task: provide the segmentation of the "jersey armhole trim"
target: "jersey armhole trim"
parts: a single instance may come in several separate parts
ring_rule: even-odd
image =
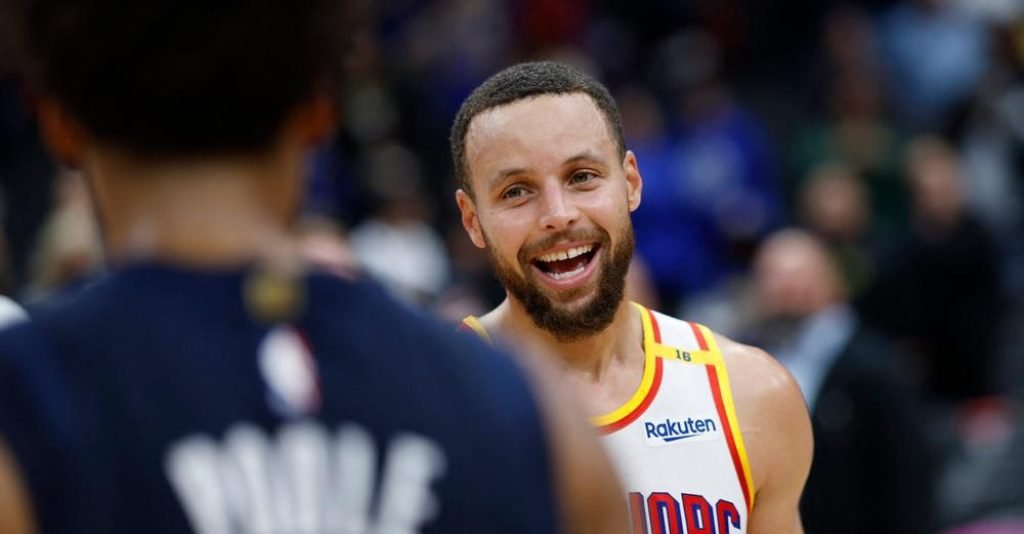
[[[652,312],[644,307],[636,303],[630,303],[635,306],[641,316],[643,336],[644,356],[644,368],[640,384],[629,400],[615,410],[607,414],[590,418],[591,423],[603,434],[609,434],[625,426],[634,421],[643,414],[652,402],[660,386],[662,374],[662,359],[655,356],[656,348],[660,345],[661,337],[660,328]]]
[[[469,331],[474,333],[489,345],[494,346],[494,342],[489,333],[479,320],[479,319],[471,315],[466,317],[465,317],[459,325],[458,328],[465,331]]]
[[[747,506],[748,513],[752,512],[754,505],[753,480],[749,460],[735,410],[734,401],[724,360],[711,331],[704,326],[691,323],[694,332],[702,348],[707,350],[716,356],[716,361],[706,366],[709,380],[717,409],[725,431],[725,435],[734,466]]]

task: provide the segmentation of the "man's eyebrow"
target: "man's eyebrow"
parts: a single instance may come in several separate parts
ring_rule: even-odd
[[[589,150],[586,150],[568,158],[564,161],[563,166],[584,161],[595,163],[602,165],[605,164],[604,160],[597,154]]]
[[[528,168],[520,167],[509,168],[504,169],[492,176],[488,183],[489,187],[495,187],[510,176],[525,174],[529,172]]]

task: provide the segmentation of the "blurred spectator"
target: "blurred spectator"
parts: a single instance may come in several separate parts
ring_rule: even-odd
[[[297,245],[302,258],[315,267],[346,277],[351,277],[357,268],[357,262],[341,228],[329,218],[316,216],[306,216],[299,224],[296,230]]]
[[[905,380],[899,355],[885,339],[862,326],[853,308],[847,303],[841,277],[822,243],[804,231],[786,230],[768,237],[756,257],[754,273],[756,299],[764,319],[749,337],[770,352],[794,374],[811,411],[815,441],[814,462],[800,507],[805,528],[808,533],[849,534],[877,533],[926,534],[933,528],[933,485],[935,465],[929,445],[931,438],[920,408],[920,398]]]
[[[616,87],[623,84],[625,80],[636,81],[636,66],[642,62],[640,54],[646,51],[639,46],[639,39],[650,35],[641,36],[622,19],[605,13],[602,17],[597,17],[590,23],[584,46],[588,54],[595,62],[598,70],[609,87]]]
[[[883,77],[875,44],[874,27],[866,14],[853,8],[835,10],[827,19],[824,38],[825,62],[821,73],[825,81],[824,92],[827,99],[825,114],[799,132],[794,147],[791,164],[791,191],[803,186],[797,180],[810,175],[820,165],[831,162],[841,163],[863,177],[871,197],[871,224],[876,227],[903,227],[907,217],[907,199],[901,169],[902,135],[886,113],[880,86]]]
[[[664,246],[671,246],[672,234],[666,231],[656,231],[666,212],[671,209],[672,199],[657,198],[673,183],[673,141],[667,130],[662,109],[653,92],[646,87],[638,84],[629,84],[616,92],[615,97],[622,117],[624,133],[628,148],[636,154],[641,174],[644,180],[644,197],[641,210],[633,213],[633,223],[639,230],[640,245],[635,259],[644,263],[637,271],[641,271],[644,283],[653,294],[643,298],[655,299],[660,294],[665,295],[665,282],[656,280],[651,267],[646,264],[652,256],[656,258]],[[663,278],[665,269],[660,269],[659,273]],[[658,308],[652,303],[650,307]]]
[[[407,301],[424,305],[431,303],[443,289],[449,278],[449,264],[443,240],[430,225],[429,204],[425,203],[420,163],[415,154],[406,147],[394,143],[371,150],[364,165],[367,185],[371,187],[379,203],[373,215],[353,229],[350,238],[352,250],[360,265],[377,278],[397,296]]]
[[[305,214],[332,219],[349,224],[361,215],[362,200],[359,196],[358,185],[349,161],[339,141],[335,139],[320,146],[310,154],[307,169],[306,196],[302,209]]]
[[[827,243],[834,259],[839,264],[847,290],[855,294],[865,287],[873,274],[873,262],[862,245],[870,225],[871,204],[870,199],[860,178],[850,170],[838,164],[827,164],[815,170],[806,181],[799,195],[799,219],[813,232]]]
[[[906,193],[900,168],[900,158],[903,141],[901,135],[883,114],[875,81],[863,73],[855,73],[836,80],[833,88],[832,119],[804,129],[797,141],[794,159],[795,176],[804,176],[818,165],[832,161],[839,162],[850,167],[865,178],[874,206],[872,213],[873,224],[891,227],[902,227],[906,220]]]
[[[660,45],[655,61],[663,75],[661,82],[671,95],[674,123],[668,126],[673,133],[671,162],[665,174],[645,180],[644,203],[635,215],[639,253],[646,260],[664,304],[669,307],[723,282],[746,263],[753,246],[762,235],[779,223],[782,208],[774,157],[758,121],[733,98],[730,88],[720,76],[719,47],[706,33],[690,30],[670,37]],[[639,158],[641,173],[645,173],[645,161]]]
[[[854,300],[871,285],[879,267],[880,260],[891,246],[891,232],[886,228],[878,228],[872,218],[872,201],[862,178],[850,168],[840,164],[826,163],[812,171],[798,192],[798,220],[826,244],[833,259],[842,273],[849,297]]]
[[[978,89],[972,106],[964,121],[961,139],[965,171],[970,178],[965,184],[967,203],[997,238],[1005,258],[1007,282],[1019,298],[1024,298],[1024,38],[1024,3],[1017,3],[1018,19],[1000,20],[995,25],[995,46],[991,47],[992,58],[990,68]]]
[[[876,33],[873,22],[868,14],[862,9],[851,4],[846,4],[833,9],[827,13],[823,22],[823,42],[826,59],[826,79],[845,73],[864,72],[879,74],[881,69]]]
[[[462,101],[479,82],[514,59],[510,3],[499,0],[438,0],[429,2],[416,2],[417,7],[397,32],[384,32],[384,45],[388,50],[388,66],[402,74],[398,89],[413,99],[405,108],[407,124],[415,127],[411,133],[423,148],[423,158],[430,167],[441,167],[448,159],[447,137],[451,123]]]
[[[863,311],[866,318],[896,337],[909,343],[924,357],[929,388],[935,395],[954,401],[985,395],[991,392],[990,367],[995,329],[998,325],[1006,296],[999,275],[997,252],[990,234],[966,208],[959,157],[952,147],[937,138],[925,137],[914,141],[908,149],[906,161],[912,197],[912,233],[892,267],[880,274],[879,281],[865,297]]]
[[[884,12],[880,22],[880,33],[887,71],[888,87],[894,107],[909,126],[919,131],[942,128],[949,112],[955,107],[965,103],[987,66],[989,38],[985,24],[949,0],[906,0]]]

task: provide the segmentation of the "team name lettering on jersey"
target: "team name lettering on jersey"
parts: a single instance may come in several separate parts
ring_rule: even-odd
[[[659,446],[685,440],[691,442],[712,439],[719,435],[719,426],[715,419],[708,417],[690,417],[683,419],[676,419],[668,418],[653,420],[643,420],[642,424],[647,443],[653,446]]]
[[[256,534],[292,533],[357,534],[415,534],[439,512],[439,505],[430,485],[444,474],[446,462],[442,449],[428,438],[408,433],[397,435],[389,443],[381,465],[382,473],[377,476],[378,449],[371,435],[358,424],[344,424],[334,434],[314,422],[298,422],[283,426],[273,438],[259,427],[244,422],[232,427],[221,442],[202,435],[188,437],[174,444],[166,456],[166,473],[195,531],[200,534],[229,534],[241,531]]]
[[[742,517],[736,505],[728,500],[720,499],[713,504],[705,496],[682,493],[653,492],[646,496],[641,493],[635,492],[629,494],[629,503],[632,527],[632,534],[725,534],[742,529]]]

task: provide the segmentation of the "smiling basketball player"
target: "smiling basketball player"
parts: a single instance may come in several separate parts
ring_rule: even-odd
[[[562,64],[542,62],[517,65],[493,76],[471,94],[456,117],[451,138],[455,168],[462,185],[456,196],[464,227],[475,245],[488,250],[495,272],[507,290],[507,299],[481,318],[467,318],[463,325],[495,343],[536,342],[560,357],[565,385],[575,389],[601,433],[628,491],[634,533],[794,534],[802,531],[797,506],[809,468],[812,445],[808,415],[797,386],[788,373],[763,351],[731,341],[699,325],[678,320],[623,300],[623,290],[634,247],[630,213],[641,205],[642,180],[634,154],[626,150],[618,110],[607,90],[592,78]]]

